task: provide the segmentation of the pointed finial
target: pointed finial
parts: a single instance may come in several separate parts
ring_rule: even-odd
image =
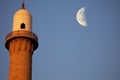
[[[25,8],[24,0],[22,2],[22,9],[26,9]]]

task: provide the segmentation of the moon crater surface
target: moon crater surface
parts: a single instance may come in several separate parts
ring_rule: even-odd
[[[79,9],[76,15],[76,19],[78,23],[82,26],[86,27],[87,25],[86,16],[85,18],[85,13],[86,7],[83,7]]]

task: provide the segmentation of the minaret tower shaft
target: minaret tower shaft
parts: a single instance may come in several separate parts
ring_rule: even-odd
[[[32,57],[33,51],[37,49],[38,45],[38,39],[36,35],[32,32],[32,17],[30,13],[26,10],[24,6],[24,1],[22,4],[22,8],[17,11],[14,15],[13,22],[13,31],[6,36],[5,41],[5,46],[8,50],[10,55],[10,59],[9,76],[9,80],[31,80],[32,74],[31,76],[32,72]]]

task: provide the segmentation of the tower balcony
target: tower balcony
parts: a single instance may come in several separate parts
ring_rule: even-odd
[[[38,46],[38,37],[32,32],[24,30],[19,30],[17,31],[13,31],[6,36],[5,41],[5,46],[9,51],[9,42],[12,40],[18,38],[16,39],[21,38],[25,38],[29,39],[33,42],[34,46],[33,50],[36,50]]]

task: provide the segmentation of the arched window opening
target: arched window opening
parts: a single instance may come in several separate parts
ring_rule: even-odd
[[[21,25],[21,29],[25,29],[25,24],[23,22]]]

